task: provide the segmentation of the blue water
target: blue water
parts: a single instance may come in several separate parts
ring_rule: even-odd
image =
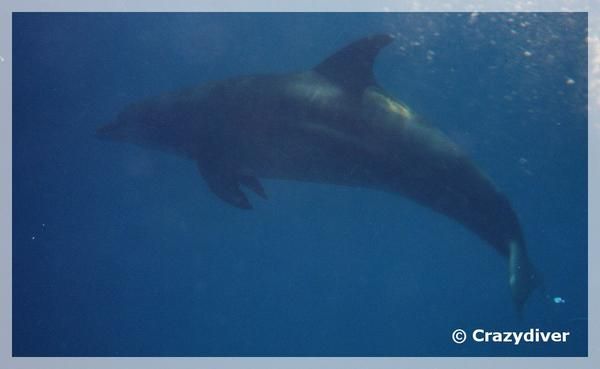
[[[13,354],[17,356],[462,356],[499,355],[566,356],[587,355],[587,83],[586,14],[29,14],[13,16]],[[378,57],[374,74],[381,85],[459,143],[509,198],[523,226],[531,258],[543,274],[549,295],[564,298],[565,304],[554,304],[539,291],[530,298],[521,318],[513,308],[507,281],[506,262],[490,247],[456,223],[400,197],[362,189],[279,181],[264,181],[269,200],[251,197],[255,210],[244,212],[229,206],[210,193],[191,161],[130,145],[100,141],[92,136],[96,128],[112,119],[128,103],[172,89],[243,74],[284,72],[309,68],[339,48],[366,35],[385,32],[398,36]],[[572,332],[566,344],[454,344],[449,335],[455,328],[509,331],[536,328]]]

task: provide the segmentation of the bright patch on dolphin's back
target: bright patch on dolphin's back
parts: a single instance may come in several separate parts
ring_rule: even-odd
[[[340,97],[343,92],[337,86],[326,83],[319,84],[316,88],[313,80],[307,79],[299,79],[288,85],[287,90],[290,95],[299,98],[322,104],[326,104]]]
[[[405,105],[386,96],[376,91],[371,91],[371,95],[375,100],[378,105],[383,108],[390,113],[399,115],[405,120],[411,120],[414,116],[413,112]]]

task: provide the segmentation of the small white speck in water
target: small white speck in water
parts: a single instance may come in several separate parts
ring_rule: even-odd
[[[36,236],[32,236],[31,239],[34,240],[36,239]]]
[[[0,62],[4,62],[5,61],[4,57],[0,56]]]
[[[566,301],[560,297],[559,298],[558,296],[553,298],[553,302],[556,304],[562,304],[566,303]]]

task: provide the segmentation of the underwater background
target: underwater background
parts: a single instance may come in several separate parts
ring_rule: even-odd
[[[586,356],[587,348],[587,13],[202,13],[14,13],[13,28],[13,356]],[[135,146],[96,140],[94,130],[113,119],[126,104],[169,90],[244,74],[279,73],[308,69],[350,42],[374,33],[393,33],[397,39],[383,50],[376,61],[375,74],[379,84],[461,145],[507,196],[521,221],[531,259],[544,276],[548,297],[539,289],[529,300],[521,317],[512,306],[505,261],[488,245],[455,222],[403,198],[371,190],[285,181],[263,181],[270,199],[251,198],[255,210],[239,211],[210,193],[192,161]],[[567,343],[494,344],[454,343],[450,335],[455,328],[500,331],[542,330],[571,332]]]

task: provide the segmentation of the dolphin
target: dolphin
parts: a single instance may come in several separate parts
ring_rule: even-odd
[[[515,306],[520,313],[530,293],[540,284],[541,279],[529,259],[522,230],[517,217],[508,200],[482,171],[478,169],[461,148],[440,131],[423,120],[404,103],[392,97],[375,80],[373,73],[374,61],[380,50],[393,41],[394,37],[387,34],[377,34],[358,40],[342,48],[309,70],[279,75],[268,74],[244,76],[193,86],[134,103],[125,108],[113,122],[99,128],[96,133],[97,137],[137,144],[145,147],[169,151],[195,161],[199,172],[212,192],[227,203],[241,209],[251,209],[251,205],[242,188],[252,191],[264,198],[268,197],[259,179],[280,179],[363,187],[401,195],[457,221],[496,249],[508,262],[509,284]]]

